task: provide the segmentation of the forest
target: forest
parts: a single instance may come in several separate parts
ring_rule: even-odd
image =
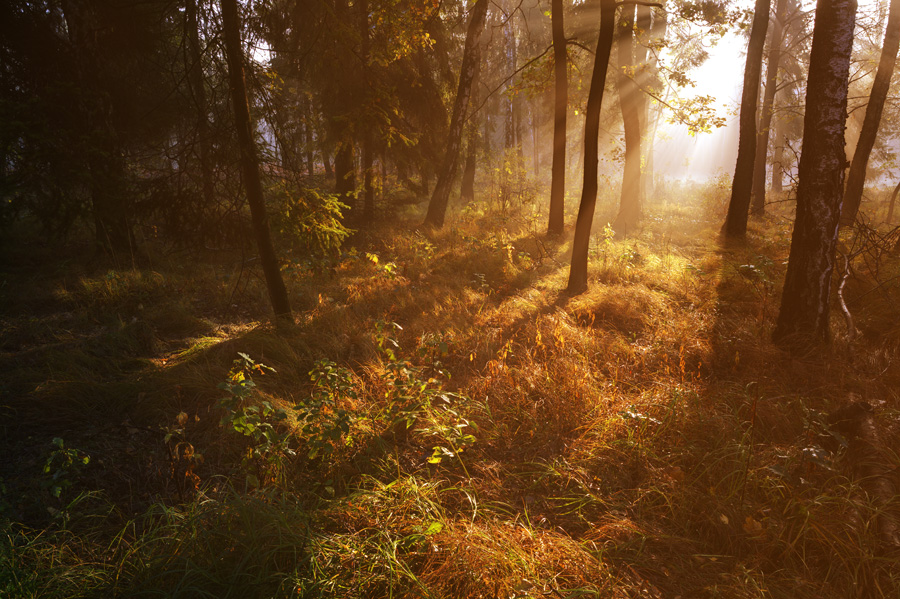
[[[449,598],[860,599],[900,597],[900,80],[894,76],[900,40],[899,0],[217,0],[2,0],[0,12],[0,598]]]

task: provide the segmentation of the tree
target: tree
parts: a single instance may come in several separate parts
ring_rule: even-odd
[[[762,215],[765,210],[766,184],[766,163],[769,139],[772,122],[780,59],[781,52],[784,40],[784,23],[787,0],[777,0],[774,17],[774,28],[770,39],[767,66],[764,97],[760,115],[753,175],[751,212],[756,215]]]
[[[449,199],[450,189],[456,172],[463,127],[480,54],[480,39],[486,18],[488,7],[488,0],[475,0],[467,32],[457,92],[453,109],[444,157],[439,170],[438,179],[429,204],[424,225],[439,228],[443,226]]]
[[[97,7],[87,0],[65,0],[63,6],[66,26],[75,56],[79,81],[83,89],[84,116],[91,142],[86,149],[93,217],[97,244],[109,252],[119,261],[134,251],[133,237],[128,217],[127,195],[125,188],[125,169],[108,81],[103,75],[106,71],[106,53],[103,44],[101,16]]]
[[[565,164],[568,92],[567,73],[567,53],[564,29],[563,0],[551,0],[551,18],[555,84],[554,105],[554,127],[548,231],[548,235],[555,236],[561,235],[564,229]]]
[[[208,206],[212,206],[215,200],[214,181],[214,176],[211,158],[208,109],[203,69],[202,53],[200,45],[197,0],[185,0],[185,20],[184,24],[187,56],[186,65],[190,94],[194,105],[196,116],[196,144],[199,150],[198,154],[201,174],[201,186],[204,203]]]
[[[828,338],[831,279],[834,265],[844,179],[846,111],[850,61],[857,4],[855,0],[818,0],[817,4],[808,78],[802,149],[798,171],[797,209],[787,270],[779,314],[773,336],[775,342],[790,349],[805,349]]]
[[[373,170],[373,137],[371,127],[366,126],[362,134],[362,162],[364,190],[363,213],[363,223],[371,223],[374,219],[375,214],[374,199]],[[370,94],[369,67],[370,41],[369,37],[369,11],[368,0],[358,0],[359,21],[361,46],[360,59],[362,63],[363,85],[365,96]]]
[[[733,180],[730,200],[723,233],[727,238],[743,238],[746,234],[749,206],[750,206],[757,138],[756,117],[762,59],[768,23],[771,0],[756,0],[749,42],[744,74],[739,124],[739,140],[738,153]]]
[[[254,233],[267,286],[269,296],[276,319],[292,319],[291,308],[271,239],[266,208],[262,189],[257,151],[253,136],[253,124],[250,116],[245,84],[243,64],[244,59],[240,34],[240,26],[236,0],[221,0],[224,39],[229,83],[244,184],[250,209]]]
[[[856,219],[860,205],[865,182],[868,159],[874,146],[900,45],[900,0],[891,0],[881,55],[867,106],[863,124],[848,175],[843,201],[841,225],[851,225]]]
[[[592,73],[585,117],[584,142],[584,167],[582,192],[573,241],[573,251],[567,288],[567,294],[576,295],[587,291],[587,273],[589,242],[598,189],[598,173],[599,159],[598,150],[601,108],[605,83],[615,30],[615,0],[601,0],[600,9],[601,13],[599,34]]]
[[[624,128],[625,150],[625,159],[619,212],[613,224],[613,228],[618,236],[624,236],[637,225],[641,217],[642,208],[641,185],[641,164],[642,160],[641,143],[642,132],[640,123],[642,108],[641,97],[642,93],[634,79],[635,60],[634,49],[634,36],[636,7],[632,5],[623,6],[621,19],[618,30],[617,42],[618,64],[619,69],[617,84]]]
[[[644,197],[646,197],[649,189],[651,194],[655,191],[654,162],[654,147],[660,119],[662,115],[663,105],[659,104],[653,112],[651,128],[650,124],[651,118],[649,102],[645,102],[642,117],[642,123],[645,132],[649,129],[646,139],[647,157],[643,172],[643,181],[642,186]],[[662,49],[666,44],[666,38],[668,26],[668,16],[665,9],[659,9],[653,13],[650,44],[651,56],[647,66],[647,77],[654,88],[659,89],[660,85],[659,72],[659,55]]]

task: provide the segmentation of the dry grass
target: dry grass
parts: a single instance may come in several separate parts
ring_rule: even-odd
[[[900,570],[879,535],[880,522],[897,515],[898,499],[873,496],[845,439],[828,417],[855,397],[870,402],[880,431],[877,459],[896,475],[900,373],[889,281],[897,257],[884,256],[878,273],[860,265],[851,304],[865,333],[851,340],[838,313],[833,344],[815,355],[790,358],[769,343],[788,246],[783,214],[753,225],[747,244],[721,248],[715,240],[716,215],[698,218],[701,208],[651,207],[646,227],[636,238],[618,242],[600,232],[592,249],[590,291],[575,298],[564,297],[568,245],[540,239],[529,222],[478,214],[428,236],[402,224],[361,235],[356,249],[321,271],[294,262],[285,270],[298,313],[296,326],[278,330],[265,323],[265,291],[253,266],[228,261],[185,269],[176,261],[149,271],[102,271],[30,281],[48,297],[40,313],[31,313],[20,298],[2,316],[3,407],[22,425],[5,453],[2,565],[29,576],[0,577],[0,592],[35,597],[39,583],[66,597],[88,563],[92,591],[171,596],[513,597],[896,597]],[[295,429],[297,456],[284,456],[280,483],[259,490],[247,485],[242,461],[247,441],[220,425],[219,388],[238,351],[277,369],[257,378],[259,396],[287,409],[316,392],[307,373],[323,358],[349,368],[348,390],[333,407],[356,415],[349,433],[327,457],[307,458],[308,441]],[[90,453],[94,461],[74,478],[74,489],[105,489],[105,500],[71,507],[71,521],[48,521],[45,507],[62,508],[40,488],[40,465],[53,435]],[[205,456],[189,472],[200,480],[196,493],[180,496],[165,431],[178,428],[177,438]],[[394,358],[378,347],[378,323],[396,323]],[[106,505],[117,507],[105,524],[80,519]],[[718,210],[721,190],[713,187],[697,201]],[[439,444],[455,451],[436,464],[427,460]],[[26,291],[27,278],[9,268],[6,276]],[[60,567],[42,569],[48,558]]]

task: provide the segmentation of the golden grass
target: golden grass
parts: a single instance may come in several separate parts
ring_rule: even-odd
[[[542,241],[525,222],[520,231],[496,218],[462,219],[441,231],[426,234],[401,224],[371,232],[359,248],[322,273],[293,264],[287,284],[299,310],[295,326],[279,330],[267,324],[262,282],[252,268],[238,280],[234,264],[188,271],[133,272],[87,276],[57,298],[85,320],[68,332],[69,355],[53,354],[51,341],[64,339],[14,317],[4,319],[4,336],[19,338],[2,357],[9,364],[35,350],[48,359],[16,377],[14,407],[25,412],[28,397],[63,402],[76,396],[78,409],[119,410],[141,427],[171,426],[181,411],[191,417],[180,434],[207,458],[197,470],[202,492],[186,511],[205,505],[220,543],[251,547],[239,522],[222,520],[222,510],[248,510],[225,490],[242,482],[235,433],[219,427],[217,387],[239,351],[278,370],[257,379],[262,398],[287,408],[312,392],[308,372],[319,358],[350,367],[353,393],[339,404],[357,416],[349,438],[329,459],[287,458],[283,485],[244,496],[288,512],[286,519],[309,528],[285,541],[296,561],[285,566],[281,544],[271,539],[274,511],[258,527],[274,557],[259,560],[270,596],[425,597],[895,597],[900,573],[877,539],[878,514],[897,511],[897,499],[879,505],[844,465],[845,453],[826,417],[855,393],[875,406],[890,467],[897,468],[898,367],[895,328],[886,322],[892,308],[862,271],[853,297],[867,336],[849,340],[836,313],[833,345],[812,356],[790,357],[769,343],[788,246],[780,214],[753,225],[748,243],[720,248],[713,235],[718,219],[692,207],[650,208],[646,227],[636,238],[617,241],[601,234],[592,249],[590,290],[572,299],[561,293],[567,277],[568,243]],[[461,397],[416,412],[412,426],[401,435],[385,415],[399,399],[390,360],[374,341],[378,323],[396,323],[397,360],[409,360],[422,384],[455,392]],[[150,349],[130,341],[138,332],[117,328],[123,352],[153,364],[126,372],[117,356],[106,356],[106,371],[90,358],[90,330],[111,315],[123,322],[145,321],[157,344]],[[200,536],[176,546],[180,566],[202,590],[202,569],[213,573],[208,589],[221,589],[226,576],[212,564]],[[458,456],[433,464],[426,459],[461,418],[478,440]],[[94,481],[126,477],[163,503],[176,501],[163,483],[137,466],[125,473],[95,473]],[[129,559],[159,562],[160,542],[118,558],[122,572],[140,572]],[[164,444],[147,436],[145,469],[154,463],[166,477]],[[90,450],[75,411],[68,410],[70,432]],[[109,390],[127,388],[141,403],[111,402]],[[161,538],[185,533],[175,518],[171,528],[153,528]],[[697,200],[718,210],[721,188]],[[881,275],[896,267],[896,258],[886,258]],[[191,551],[207,556],[189,567]],[[137,548],[142,533],[130,532]]]

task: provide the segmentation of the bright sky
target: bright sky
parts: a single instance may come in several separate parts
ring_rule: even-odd
[[[746,38],[734,33],[728,33],[710,52],[710,56],[704,64],[688,76],[698,83],[696,87],[684,91],[684,96],[699,95],[708,95],[716,98],[715,106],[717,114],[727,119],[726,126],[707,133],[690,136],[685,125],[660,123],[654,158],[656,172],[675,177],[703,180],[721,173],[732,174],[737,155],[738,115],[745,58]]]
[[[710,52],[710,58],[698,69],[688,75],[699,84],[691,90],[685,90],[686,95],[711,95],[717,99],[715,104],[719,115],[727,118],[727,125],[709,134],[700,134],[691,138],[685,126],[660,124],[660,138],[655,145],[655,171],[673,177],[702,180],[721,174],[733,175],[737,155],[738,135],[739,131],[738,118],[744,66],[746,59],[747,38],[737,33],[729,33]],[[859,0],[860,10],[871,9],[880,0]],[[814,9],[814,1],[802,0],[803,7],[808,10]],[[740,0],[737,4],[752,8],[752,1]]]

